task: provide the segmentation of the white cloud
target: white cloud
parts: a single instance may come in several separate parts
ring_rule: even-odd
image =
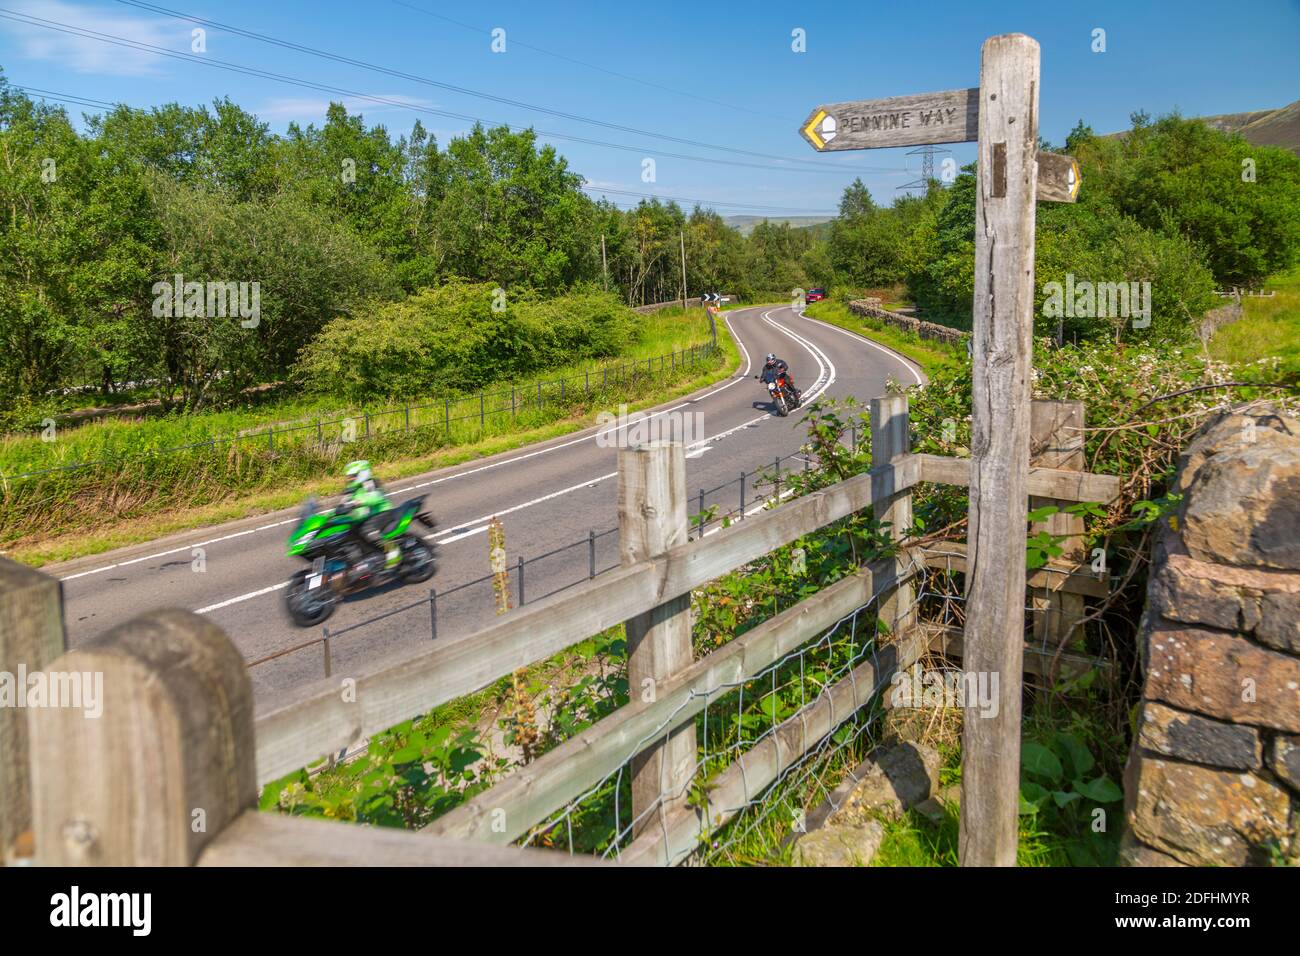
[[[367,99],[356,97],[343,97],[323,95],[316,97],[277,97],[269,100],[259,108],[252,110],[259,118],[266,121],[287,121],[294,120],[304,123],[320,123],[324,121],[330,102],[342,102],[350,115],[361,113],[366,115],[404,111],[401,106],[373,102]],[[433,101],[397,93],[374,93],[375,97],[396,101],[411,107],[430,107],[434,105]]]
[[[33,60],[53,62],[76,72],[135,76],[160,74],[163,58],[155,54],[26,22],[7,20],[5,25],[18,37],[22,55]],[[17,12],[65,26],[106,34],[127,40],[154,45],[186,53],[190,52],[192,24],[169,18],[145,17],[52,0],[24,0],[16,5]]]

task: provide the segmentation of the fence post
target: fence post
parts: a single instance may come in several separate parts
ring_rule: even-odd
[[[365,432],[365,436],[368,440],[370,436],[370,417],[368,411],[364,412]]]
[[[687,541],[689,531],[683,445],[679,442],[657,442],[623,449],[618,452],[620,556],[624,566],[651,558]],[[692,663],[690,597],[687,593],[626,621],[629,690],[633,698],[651,699],[657,685]],[[632,759],[633,834],[657,827],[670,812],[685,807],[695,770],[697,749],[694,721],[689,722],[651,745]]]
[[[447,440],[450,441],[450,415],[449,411],[450,401],[449,399],[444,399],[444,408],[445,430]]]
[[[429,592],[430,608],[431,630],[431,640],[437,640],[437,595],[436,588],[431,587]]]
[[[1034,400],[1031,405],[1030,465],[1081,472],[1084,467],[1084,441],[1085,407],[1082,401]],[[1069,632],[1073,623],[1083,616],[1083,596],[1062,590],[1045,589],[1032,592],[1034,640],[1047,641],[1053,651]],[[1064,512],[1073,502],[1058,499],[1029,496],[1029,509],[1055,505],[1059,510],[1045,521],[1032,525],[1031,532],[1046,531],[1055,536],[1063,536],[1061,561],[1076,562],[1084,558],[1084,519]]]
[[[330,642],[331,635],[328,626],[324,626],[322,643],[323,651],[323,659],[324,675],[327,679],[332,676],[332,664]]]
[[[742,470],[740,474],[740,497],[739,520],[744,520],[746,516],[745,502],[746,482],[746,473]]]
[[[268,451],[274,452],[274,440],[273,442],[274,431],[273,426],[268,426]]]
[[[54,662],[62,673],[95,675],[98,719],[87,719],[85,708],[51,707],[29,709],[34,825],[38,864],[45,866],[185,866],[194,864],[203,849],[243,812],[257,806],[252,689],[242,656],[216,624],[184,610],[163,610],[138,617]]]
[[[520,555],[517,564],[518,598],[518,606],[523,607],[525,603],[524,560]]]
[[[964,866],[1014,866],[1017,855],[1026,568],[1025,547],[1030,420],[1039,82],[1039,45],[1026,35],[1012,34],[987,39],[982,50],[979,96],[972,363],[972,420],[964,668],[969,673],[999,678],[999,701],[988,717],[969,709],[963,724],[962,777],[959,858]]]
[[[512,420],[517,417],[517,396],[516,387],[512,384],[511,393],[511,398]]]
[[[589,545],[589,578],[593,580],[596,575],[596,534],[593,529],[589,531],[588,543]]]
[[[480,438],[485,428],[485,394],[481,390],[480,395]]]
[[[30,673],[43,670],[64,651],[66,644],[60,583],[57,579],[6,558],[0,558],[0,670],[15,675],[22,669]],[[32,800],[27,720],[24,710],[9,706],[0,708],[0,867],[31,856]]]
[[[889,396],[870,399],[872,467],[887,464],[910,452],[909,405],[906,396]],[[872,501],[875,520],[889,523],[889,537],[896,542],[902,541],[910,532],[912,525],[912,495],[910,489]],[[907,581],[888,591],[880,600],[879,613],[894,634],[901,634],[915,624],[914,587]],[[900,556],[894,559],[895,576],[901,575],[905,561]]]
[[[410,431],[410,408],[409,404],[404,406],[405,416],[405,429],[408,434]]]

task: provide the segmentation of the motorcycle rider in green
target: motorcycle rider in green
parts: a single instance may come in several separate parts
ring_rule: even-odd
[[[401,560],[401,548],[396,542],[384,542],[382,538],[382,516],[384,512],[391,510],[392,506],[373,475],[368,461],[359,459],[348,464],[346,472],[348,480],[344,493],[343,507],[352,510],[357,514],[359,522],[357,529],[361,537],[383,555],[386,569],[394,568]]]

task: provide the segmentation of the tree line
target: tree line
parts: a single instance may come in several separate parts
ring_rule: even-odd
[[[553,296],[584,288],[612,292],[631,306],[681,296],[681,242],[686,246],[688,291],[787,289],[808,280],[797,263],[812,239],[789,228],[766,223],[744,238],[712,211],[649,200],[628,211],[589,197],[564,158],[527,131],[479,127],[440,146],[417,121],[409,134],[396,136],[333,103],[322,126],[292,124],[282,136],[227,98],[197,108],[173,103],[141,111],[122,106],[89,118],[79,132],[63,108],[35,100],[7,84],[0,75],[0,378],[0,412],[31,411],[48,392],[90,376],[107,393],[118,383],[149,381],[166,408],[193,409],[239,394],[250,385],[291,377],[298,357],[332,319],[366,312],[454,279],[493,284],[518,294]],[[188,283],[258,283],[257,322],[217,321],[196,304],[159,308],[159,288]]]
[[[1141,111],[1131,116],[1132,129],[1115,136],[1099,136],[1081,121],[1068,137],[1063,150],[1080,161],[1082,187],[1077,204],[1039,203],[1036,233],[1036,314],[1040,332],[1081,341],[1119,336],[1186,338],[1203,312],[1219,303],[1214,290],[1258,287],[1267,276],[1292,267],[1300,253],[1300,158],[1285,149],[1257,146],[1176,114],[1154,121]],[[973,163],[945,187],[934,181],[923,196],[903,196],[886,207],[878,206],[860,181],[848,186],[826,240],[834,283],[839,289],[901,286],[927,319],[969,329],[973,299],[976,180]],[[1069,288],[1076,282],[1150,285],[1150,324],[1135,329],[1112,316],[1068,314],[1072,309],[1052,309],[1054,285]]]
[[[681,251],[686,248],[686,290],[786,297],[796,288],[828,286],[842,292],[900,285],[930,319],[968,324],[973,285],[974,174],[970,166],[950,184],[879,206],[859,181],[846,188],[836,220],[810,229],[764,221],[744,236],[714,211],[647,199],[627,211],[587,196],[583,179],[552,146],[539,145],[533,132],[478,126],[440,146],[417,120],[409,134],[396,136],[333,103],[321,126],[292,124],[280,135],[227,98],[199,108],[172,103],[142,111],[119,106],[75,126],[63,108],[30,99],[0,76],[0,418],[29,421],[50,393],[89,377],[106,394],[123,382],[149,383],[166,409],[192,410],[227,401],[257,384],[292,380],[308,355],[319,369],[329,323],[367,317],[454,280],[541,299],[584,293],[613,295],[632,306],[681,296]],[[1065,146],[1083,165],[1084,189],[1078,205],[1045,204],[1039,209],[1038,283],[1073,275],[1097,280],[1142,279],[1155,285],[1153,335],[1182,330],[1211,303],[1214,286],[1250,285],[1294,261],[1300,241],[1300,160],[1283,150],[1254,147],[1189,120],[1139,116],[1121,137],[1098,137],[1080,123]],[[208,307],[214,288],[256,283],[257,316],[214,319]],[[1102,322],[1070,316],[1064,333],[1086,337],[1114,332]]]

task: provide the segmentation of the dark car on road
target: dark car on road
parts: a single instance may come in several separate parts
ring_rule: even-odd
[[[827,298],[827,291],[823,288],[815,288],[807,291],[805,295],[805,302],[810,303],[823,300]]]

